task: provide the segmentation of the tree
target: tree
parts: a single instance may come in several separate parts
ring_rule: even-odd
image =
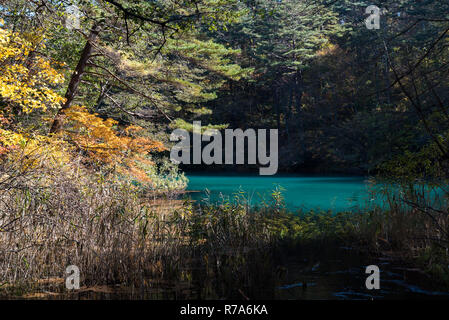
[[[140,169],[138,165],[151,164],[147,157],[150,152],[159,152],[165,149],[162,143],[138,134],[142,128],[135,126],[128,126],[121,132],[115,128],[117,122],[111,119],[104,120],[95,114],[89,113],[85,107],[75,106],[63,110],[70,121],[63,133],[56,136],[49,136],[43,135],[33,127],[27,128],[20,118],[20,114],[30,114],[41,119],[53,109],[58,108],[60,103],[65,103],[65,99],[58,95],[52,87],[63,82],[63,76],[51,66],[51,62],[36,54],[30,54],[38,51],[44,37],[33,34],[27,34],[30,41],[11,31],[0,27],[0,100],[2,107],[0,134],[0,157],[6,161],[19,162],[21,166],[20,171],[25,172],[41,166],[44,159],[51,159],[52,163],[43,165],[61,165],[65,162],[70,162],[80,150],[84,155],[84,163],[105,167],[113,168],[116,172],[134,177],[142,181],[148,181],[144,170]]]
[[[345,28],[340,25],[337,14],[321,2],[297,1],[258,1],[245,1],[241,5],[246,13],[240,22],[232,25],[226,30],[214,33],[214,37],[223,43],[229,43],[232,47],[241,49],[242,53],[238,61],[244,67],[253,69],[251,81],[243,79],[239,82],[232,81],[222,90],[218,100],[209,102],[214,111],[215,122],[222,117],[237,127],[278,127],[284,145],[280,149],[280,158],[284,166],[297,166],[305,162],[307,141],[305,137],[307,121],[303,101],[306,88],[304,77],[311,63],[320,53],[322,49],[330,46],[333,38],[341,35]]]

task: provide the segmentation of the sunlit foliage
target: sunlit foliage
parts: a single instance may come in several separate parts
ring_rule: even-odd
[[[20,106],[23,112],[29,113],[36,109],[41,109],[45,112],[48,107],[53,108],[57,108],[64,99],[52,88],[56,85],[61,84],[64,80],[63,76],[52,67],[50,60],[40,56],[37,52],[40,48],[44,48],[44,37],[40,34],[26,34],[21,36],[7,29],[0,28],[0,96],[10,105],[14,104]]]
[[[103,164],[117,168],[119,165],[128,168],[125,170],[121,167],[121,172],[128,172],[140,180],[144,181],[148,180],[144,171],[135,164],[139,163],[150,164],[146,156],[153,151],[163,151],[165,149],[162,143],[143,136],[138,136],[142,128],[135,125],[128,126],[120,132],[117,129],[117,121],[109,118],[105,120],[101,118],[96,114],[92,114],[87,111],[86,107],[80,106],[73,106],[64,112],[68,119],[69,127],[65,132],[70,138],[70,140],[77,148],[85,153],[85,160],[97,164]]]

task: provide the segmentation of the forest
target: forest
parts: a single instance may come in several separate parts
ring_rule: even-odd
[[[449,2],[426,0],[75,0],[0,0],[0,297],[72,299],[84,295],[91,299],[115,298],[152,299],[285,299],[276,288],[305,277],[301,272],[311,271],[336,248],[349,247],[364,259],[385,259],[414,273],[408,278],[415,278],[441,293],[449,290]],[[383,187],[373,190],[372,199],[383,198],[384,204],[352,210],[292,210],[286,206],[282,188],[272,188],[269,200],[254,208],[241,193],[219,203],[192,201],[188,196],[189,172],[255,174],[260,169],[258,164],[177,164],[170,160],[171,134],[176,128],[194,132],[193,121],[202,121],[202,130],[251,129],[278,129],[278,172],[282,174],[337,174],[365,176]],[[78,266],[81,276],[81,289],[69,291],[65,286],[65,270],[68,265]],[[369,5],[379,7],[380,28],[368,28]],[[293,280],[292,259],[307,261]]]

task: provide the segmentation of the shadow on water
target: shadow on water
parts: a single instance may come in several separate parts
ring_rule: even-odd
[[[307,259],[290,261],[288,265],[288,274],[277,289],[277,294],[276,298],[285,300],[289,299],[326,300],[330,299],[334,300],[347,299],[353,300],[406,299],[449,299],[449,293],[436,290],[430,284],[429,278],[418,269],[408,268],[399,264],[393,259],[373,259],[362,255],[356,254],[352,248],[341,247],[337,250],[330,250],[322,253],[311,261]],[[377,265],[380,270],[380,289],[367,290],[365,282],[368,276],[365,272],[368,265]]]

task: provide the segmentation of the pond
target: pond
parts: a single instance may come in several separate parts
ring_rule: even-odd
[[[274,291],[269,288],[264,288],[269,292],[266,296],[261,293],[260,299],[403,299],[440,298],[447,299],[449,292],[434,289],[428,278],[420,269],[408,266],[389,256],[376,258],[362,255],[351,247],[334,248],[332,246],[325,250],[321,249],[306,256],[303,251],[298,259],[294,255],[288,256],[285,264],[286,276]],[[220,202],[223,198],[232,200],[240,192],[254,207],[269,202],[274,189],[280,188],[285,199],[286,206],[293,211],[301,209],[308,210],[312,209],[331,210],[335,212],[353,210],[378,205],[383,206],[384,202],[379,194],[375,197],[371,191],[382,186],[374,183],[369,177],[359,176],[304,175],[284,174],[273,176],[241,175],[233,173],[223,174],[195,174],[187,174],[189,181],[187,190],[191,190],[190,197],[197,201],[208,199],[212,202]],[[381,289],[372,291],[365,288],[365,267],[372,264],[379,266],[381,273]],[[436,199],[437,192],[431,196]]]
[[[352,210],[359,207],[365,207],[375,201],[370,194],[371,185],[367,177],[359,176],[323,176],[283,174],[272,176],[244,175],[231,174],[187,174],[189,181],[187,190],[192,191],[191,198],[198,201],[208,198],[213,202],[219,202],[223,198],[232,200],[240,192],[251,205],[255,206],[270,202],[271,195],[276,188],[282,191],[286,206],[293,211],[300,209],[308,210],[312,209],[331,210],[335,211]]]

